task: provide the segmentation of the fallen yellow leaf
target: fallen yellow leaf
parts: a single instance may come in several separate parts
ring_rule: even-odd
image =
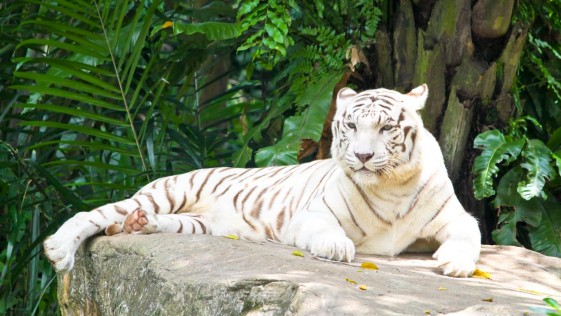
[[[487,299],[482,299],[482,301],[491,302],[493,302],[493,298],[485,298]]]
[[[300,251],[295,250],[295,251],[292,252],[292,255],[302,257],[304,257],[304,253]]]
[[[366,269],[373,270],[377,270],[379,269],[377,265],[372,262],[366,261],[361,264],[361,268]]]
[[[487,272],[477,269],[476,268],[472,276],[472,277],[479,278],[487,279],[491,279],[491,274]]]
[[[169,28],[169,27],[173,27],[173,22],[171,21],[167,21],[162,25],[162,29]]]
[[[367,286],[363,284],[364,285],[360,285],[359,288],[361,290],[367,290]]]
[[[444,287],[443,287],[439,287],[438,290],[440,291],[444,291],[448,289]]]
[[[425,312],[423,312],[427,315],[430,315],[431,314],[430,310],[425,310]]]
[[[346,278],[346,281],[352,284],[357,284],[357,282],[349,278]]]
[[[228,235],[224,236],[224,237],[235,240],[237,240],[240,238],[236,235]]]

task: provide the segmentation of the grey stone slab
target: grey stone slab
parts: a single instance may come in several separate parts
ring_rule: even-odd
[[[121,235],[110,237],[98,237],[86,243],[77,253],[76,265],[71,273],[59,276],[59,299],[63,314],[110,315],[427,315],[449,314],[456,315],[533,315],[532,306],[545,307],[542,298],[551,297],[561,302],[561,259],[548,257],[521,248],[497,246],[483,246],[478,268],[491,274],[492,279],[458,279],[440,275],[430,254],[407,254],[394,258],[389,257],[360,255],[350,264],[331,262],[314,258],[305,251],[303,257],[292,255],[295,248],[273,243],[256,243],[213,236],[199,235],[157,234],[153,235]],[[367,270],[359,267],[364,260],[375,263],[380,270]]]

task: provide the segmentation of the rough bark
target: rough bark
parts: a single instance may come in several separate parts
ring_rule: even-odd
[[[514,0],[478,0],[473,8],[472,21],[472,31],[478,36],[484,38],[497,38],[505,35],[509,28],[514,5]]]

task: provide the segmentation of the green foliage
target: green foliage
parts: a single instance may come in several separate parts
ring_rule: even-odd
[[[515,160],[520,153],[525,140],[521,139],[514,140],[512,136],[507,135],[506,138],[499,130],[492,130],[478,135],[474,141],[474,147],[484,151],[474,161],[474,168],[473,172],[475,176],[474,183],[474,192],[477,199],[491,196],[495,194],[493,187],[493,179],[499,171],[498,164],[504,161],[507,164]]]
[[[558,302],[554,299],[549,297],[547,297],[543,299],[544,303],[550,308],[536,307],[532,307],[531,309],[533,312],[549,316],[561,316],[561,307]]]
[[[238,0],[236,4],[238,7],[238,19],[240,23],[242,31],[252,33],[238,49],[238,51],[242,51],[254,48],[252,55],[254,60],[259,60],[265,69],[272,70],[273,66],[280,61],[281,57],[285,57],[289,46],[294,45],[294,41],[289,32],[292,20],[290,10],[298,11],[299,8],[294,0],[263,1],[257,0],[242,1]]]
[[[496,129],[478,135],[473,143],[475,147],[484,151],[475,159],[473,168],[474,180],[473,186],[475,195],[479,199],[496,195],[493,204],[495,208],[500,210],[497,229],[492,232],[493,240],[499,244],[520,245],[523,239],[525,245],[549,255],[561,256],[561,239],[558,235],[561,231],[561,221],[557,222],[556,208],[561,210],[561,205],[554,199],[545,200],[548,198],[546,183],[556,176],[555,168],[559,172],[558,166],[554,165],[554,154],[540,139],[527,139],[527,121],[538,123],[527,117],[511,120],[510,128],[506,136]],[[500,177],[496,191],[494,189],[494,178],[507,168],[511,168]],[[525,224],[522,230],[518,228],[521,222]]]
[[[519,116],[512,119],[506,134],[493,130],[478,135],[474,143],[475,147],[483,150],[480,156],[476,158],[472,172],[475,176],[473,185],[475,196],[479,199],[496,195],[492,204],[499,211],[498,228],[492,233],[494,241],[500,244],[521,245],[549,255],[561,257],[561,178],[557,176],[561,171],[561,109],[559,105],[561,101],[561,46],[558,40],[551,40],[561,35],[561,23],[554,13],[561,9],[561,1],[536,2],[532,1],[521,1],[515,19],[531,24],[528,40],[521,62],[519,75],[513,92]]]
[[[527,141],[525,149],[522,154],[525,161],[519,165],[523,168],[527,170],[527,179],[519,183],[517,190],[518,192],[524,199],[529,200],[534,197],[540,196],[545,199],[547,196],[543,190],[546,180],[551,180],[554,176],[554,168],[551,164],[553,159],[551,151],[545,146],[541,140],[537,139],[532,139]]]
[[[324,78],[315,85],[311,86],[305,90],[306,94],[300,96],[296,101],[299,107],[309,106],[301,114],[293,116],[285,120],[282,139],[275,145],[263,148],[256,152],[255,160],[258,166],[297,164],[297,156],[302,139],[310,139],[317,142],[320,138],[325,120],[330,105],[334,85],[338,82],[339,78],[334,76]]]

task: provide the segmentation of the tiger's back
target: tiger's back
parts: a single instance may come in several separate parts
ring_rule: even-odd
[[[234,235],[244,239],[260,241],[270,240],[279,241],[293,214],[299,210],[303,209],[317,196],[322,193],[325,185],[337,171],[336,164],[329,159],[299,165],[247,169],[241,168],[220,168],[202,169],[176,176],[172,176],[156,180],[139,191],[132,199],[137,201],[147,195],[154,197],[150,201],[155,214],[167,214],[171,213],[201,216],[204,220],[206,233],[217,235]],[[169,205],[164,210],[161,205]],[[147,206],[143,203],[143,210]]]

